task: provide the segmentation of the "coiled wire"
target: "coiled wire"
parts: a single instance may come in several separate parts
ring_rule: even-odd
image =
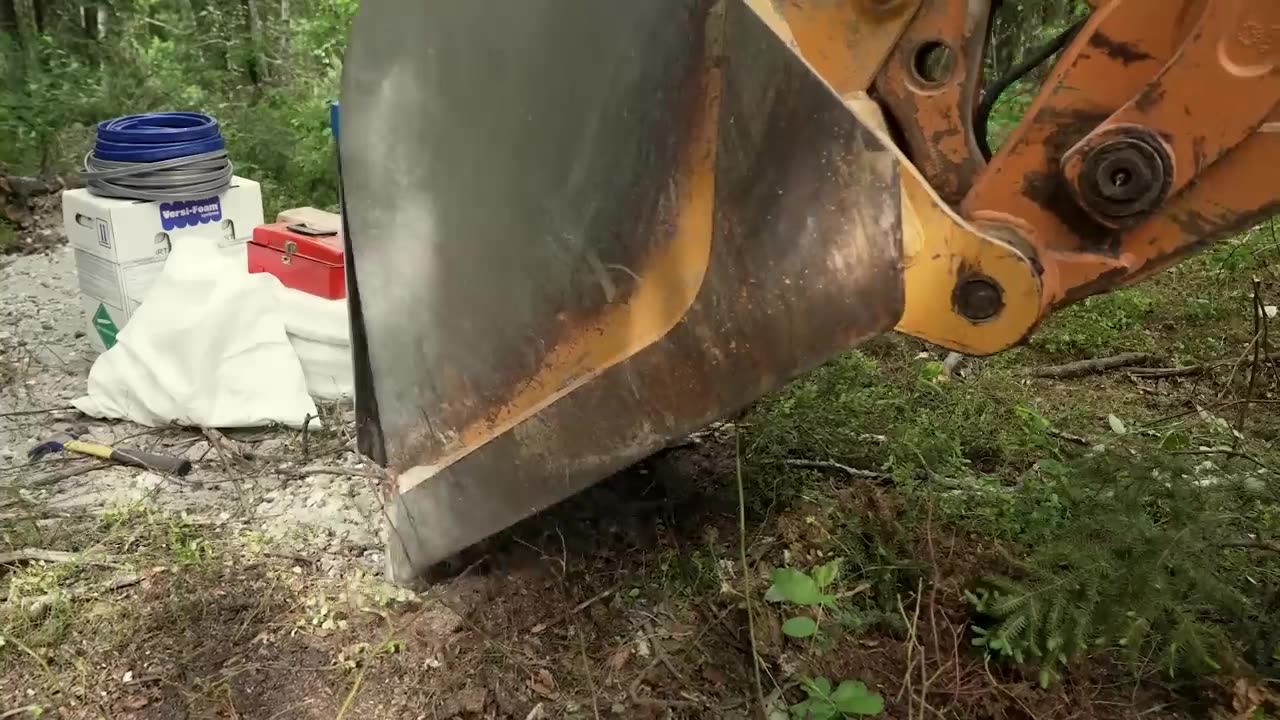
[[[96,145],[84,158],[84,178],[87,188],[92,194],[115,198],[156,201],[195,200],[219,194],[230,186],[233,170],[217,121],[210,116],[198,113],[154,113],[126,116],[98,124]]]

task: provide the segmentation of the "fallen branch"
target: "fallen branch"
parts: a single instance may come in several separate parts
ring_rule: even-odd
[[[1086,446],[1090,446],[1095,445],[1093,441],[1086,437],[1050,427],[1046,432],[1050,436],[1079,445]]]
[[[1219,546],[1225,548],[1254,549],[1269,551],[1269,552],[1280,553],[1280,544],[1256,539],[1243,539],[1239,540],[1222,542]]]
[[[326,466],[315,466],[299,469],[296,474],[304,476],[315,475],[331,475],[366,478],[371,479],[383,480],[387,479],[386,472],[379,470],[366,470],[359,468],[349,468]]]
[[[1053,366],[1044,366],[1025,370],[1026,375],[1037,378],[1067,379],[1080,377],[1115,369],[1147,364],[1157,360],[1153,354],[1130,352],[1107,357],[1084,360]]]
[[[880,480],[888,480],[891,476],[887,474],[878,472],[858,469],[831,461],[821,461],[794,459],[782,460],[782,464],[793,467],[815,469],[835,470],[856,478]]]
[[[235,475],[230,460],[234,459],[237,464],[246,460],[244,454],[237,445],[218,430],[211,428],[202,428],[202,432],[219,457],[228,475]]]
[[[23,562],[43,562],[58,563],[67,562],[109,566],[118,566],[118,561],[108,556],[77,553],[36,548],[25,548],[0,554],[0,565],[8,565]]]
[[[60,593],[49,593],[31,598],[27,608],[28,614],[33,617],[41,617],[60,596],[67,601],[73,601],[86,596],[106,592],[112,592],[139,584],[153,573],[145,574],[129,574],[116,576],[106,583],[97,587],[86,587],[68,589]]]
[[[46,706],[37,704],[32,704],[7,710],[0,714],[0,720],[18,716],[26,713],[30,713],[32,717],[37,717],[45,710]]]
[[[12,411],[0,413],[0,418],[54,413],[68,411],[74,411],[77,409],[69,405],[63,407],[45,408],[32,410]]]
[[[1126,372],[1134,377],[1155,379],[1192,376],[1201,374],[1215,368],[1218,364],[1202,364],[1198,365],[1158,368],[1127,368]]]
[[[1136,378],[1157,379],[1196,376],[1234,363],[1234,360],[1221,360],[1217,361],[1190,365],[1168,367],[1121,367],[1126,373]],[[1280,361],[1280,352],[1272,352],[1262,356],[1263,360],[1269,362]]]
[[[50,520],[83,517],[90,517],[93,513],[83,512],[69,512],[45,509],[43,510],[34,510],[30,512],[10,512],[0,513],[0,523],[40,522]]]
[[[1168,453],[1172,455],[1220,455],[1242,459],[1248,461],[1265,470],[1275,473],[1280,474],[1280,471],[1270,465],[1247,453],[1228,448],[1209,448],[1205,449],[1175,450]]]
[[[110,467],[114,464],[112,462],[101,462],[91,463],[48,473],[21,484],[24,489],[32,489],[47,486],[91,472]]]
[[[1268,332],[1269,323],[1266,318],[1265,307],[1261,294],[1261,279],[1255,276],[1252,281],[1253,294],[1252,299],[1254,334],[1258,341],[1254,343],[1252,363],[1250,367],[1247,391],[1245,399],[1250,399],[1254,398],[1258,376],[1262,370],[1262,366],[1269,341]],[[1242,438],[1245,431],[1245,425],[1251,405],[1246,403],[1239,407],[1236,426],[1237,438]]]
[[[291,560],[301,565],[313,566],[317,563],[317,559],[297,553],[284,551],[274,550],[272,551],[267,551],[263,554],[272,557]]]

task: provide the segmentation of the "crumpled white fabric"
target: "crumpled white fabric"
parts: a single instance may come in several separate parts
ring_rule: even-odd
[[[162,275],[117,338],[117,343],[97,358],[89,374],[87,395],[74,401],[75,407],[89,416],[127,420],[151,427],[172,425],[230,428],[278,424],[300,428],[305,417],[318,415],[298,357],[286,333],[285,319],[278,302],[282,288],[278,279],[268,274],[251,274],[208,242],[175,242]]]
[[[313,397],[328,400],[353,397],[353,366],[351,354],[347,299],[331,300],[281,286],[278,301],[284,319],[287,335],[301,363],[309,392]]]

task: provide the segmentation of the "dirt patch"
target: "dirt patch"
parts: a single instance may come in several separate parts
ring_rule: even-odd
[[[147,428],[126,422],[104,422],[84,417],[70,407],[71,401],[85,393],[88,373],[97,354],[86,336],[87,322],[79,302],[72,249],[60,247],[43,254],[19,257],[0,269],[0,499],[10,498],[22,507],[68,513],[96,513],[140,503],[248,528],[271,537],[281,548],[310,553],[362,556],[372,567],[382,565],[381,504],[375,481],[360,474],[369,468],[353,451],[353,410],[349,403],[323,405],[321,429],[306,433],[270,428],[226,432],[225,441],[214,442],[198,428]],[[186,478],[167,477],[130,468],[102,467],[89,459],[66,455],[52,456],[38,464],[28,464],[26,454],[34,445],[70,427],[100,442],[167,455],[184,455],[195,467]],[[330,473],[302,472],[308,466],[328,467]]]
[[[20,255],[41,253],[66,242],[66,237],[62,227],[61,204],[61,193],[68,185],[62,178],[54,177],[45,178],[8,175],[0,164],[0,255]]]
[[[69,630],[32,649],[53,672],[33,674],[24,654],[11,646],[0,650],[0,687],[10,688],[5,704],[46,703],[71,718],[336,718],[397,718],[746,718],[755,699],[751,648],[738,555],[733,445],[713,439],[665,453],[501,534],[457,576],[413,597],[361,576],[357,565],[334,566],[323,572],[310,561],[280,558],[269,544],[258,554],[242,554],[243,538],[228,537],[223,529],[139,521],[107,546],[114,553],[128,546],[167,568],[139,585],[68,609]],[[1000,567],[1000,557],[986,541],[937,529],[918,536],[903,531],[909,512],[883,486],[833,482],[839,504],[777,501],[764,516],[751,517],[751,589],[766,692],[777,706],[799,701],[798,689],[785,679],[800,674],[859,679],[885,697],[887,718],[917,717],[921,699],[949,718],[1130,717],[1173,700],[1159,685],[1136,692],[1123,678],[1075,672],[1047,692],[1014,670],[986,666],[968,644],[968,613],[961,594],[976,574]],[[849,604],[868,615],[880,605],[902,614],[903,621],[873,620],[861,629],[835,632],[820,653],[780,633],[788,609],[761,602],[772,567],[809,564],[839,540],[847,558],[878,556],[894,569],[877,576],[870,561],[840,579]],[[1154,710],[1143,717],[1175,717],[1171,710]],[[81,533],[78,550],[94,542]]]

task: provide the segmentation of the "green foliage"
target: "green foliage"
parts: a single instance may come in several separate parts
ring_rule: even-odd
[[[120,115],[163,110],[192,110],[210,113],[221,121],[236,172],[263,182],[268,217],[284,207],[305,204],[331,208],[336,202],[335,153],[329,131],[327,102],[336,99],[347,32],[359,2],[355,0],[297,0],[282,4],[254,3],[256,24],[245,11],[250,4],[223,0],[122,0],[98,6],[103,30],[95,38],[86,27],[79,6],[51,6],[44,27],[24,38],[29,54],[3,53],[5,84],[0,87],[0,154],[16,173],[65,172],[76,169],[92,143],[94,123]]]
[[[812,609],[817,614],[816,618],[809,615],[794,616],[783,622],[782,632],[795,640],[815,637],[819,634],[819,622],[822,612],[835,606],[836,597],[825,592],[839,575],[839,561],[833,561],[814,569],[812,575],[792,568],[780,568],[773,571],[772,577],[773,583],[764,597],[767,602],[784,603]]]
[[[773,584],[766,595],[766,601],[777,602],[785,602],[802,606],[825,606],[835,602],[833,597],[822,592],[836,577],[838,570],[837,560],[815,569],[813,576],[792,568],[781,568],[774,571],[772,576]]]
[[[785,392],[758,405],[749,421],[754,429],[747,451],[750,462],[770,466],[791,457],[831,459],[860,469],[884,471],[905,485],[927,484],[933,476],[985,474],[1007,466],[1025,470],[1037,456],[1030,451],[1056,446],[1036,424],[1034,403],[1021,395],[1011,371],[994,367],[962,383],[942,382],[931,359],[880,362],[865,352],[852,352],[794,382]],[[877,345],[885,353],[908,353],[888,338]]]
[[[1084,458],[1049,474],[1015,501],[1025,511],[1043,511],[1047,494],[1052,493],[1054,512],[1023,530],[1020,539],[1031,552],[1012,574],[991,576],[967,596],[977,615],[973,643],[993,658],[1038,667],[1042,684],[1049,685],[1072,661],[1100,648],[1116,651],[1133,662],[1164,668],[1171,675],[1216,670],[1224,659],[1251,645],[1258,627],[1261,597],[1254,582],[1238,576],[1232,553],[1222,548],[1224,532],[1231,533],[1229,518],[1241,516],[1241,497],[1233,490],[1211,491],[1196,483],[1191,468],[1168,457],[1105,453]],[[1254,568],[1255,577],[1274,576],[1280,567],[1271,562]]]
[[[1218,243],[1207,253],[1210,264],[1216,275],[1235,275],[1265,271],[1273,267],[1280,258],[1280,233],[1275,217],[1235,238]]]
[[[1089,10],[1087,4],[1081,0],[1009,0],[999,5],[993,19],[992,38],[985,61],[985,72],[991,82],[1003,77],[1031,53],[1048,43],[1069,27],[1076,18],[1083,17]],[[987,128],[989,143],[994,150],[1004,143],[1012,131],[1022,120],[1044,81],[1052,64],[1052,59],[1006,88],[992,109]]]
[[[196,528],[182,520],[171,521],[168,527],[168,548],[174,559],[179,565],[188,566],[198,565],[213,558],[214,554],[214,549],[207,540]]]
[[[800,685],[807,696],[805,700],[790,707],[791,716],[797,720],[830,720],[842,718],[880,715],[884,708],[883,698],[877,693],[870,691],[862,681],[844,680],[833,689],[831,681],[824,677],[802,679]]]
[[[1132,288],[1092,297],[1051,317],[1031,340],[1034,347],[1055,355],[1087,356],[1102,356],[1129,351],[1149,351],[1155,348],[1152,337],[1147,334],[1147,322],[1155,308],[1155,300],[1145,288]]]
[[[10,251],[17,246],[18,242],[16,231],[12,224],[0,219],[0,255],[3,255]]]
[[[1174,453],[1240,449],[1276,468],[1279,426],[1268,404],[1252,408],[1245,438],[1231,428],[1238,408],[1216,409],[1222,389],[1192,378],[1137,393],[1121,374],[1064,383],[1029,381],[1020,371],[1050,352],[1069,360],[1137,349],[1170,354],[1170,364],[1196,364],[1238,357],[1253,331],[1245,310],[1251,274],[1270,277],[1260,266],[1245,264],[1233,275],[1222,269],[1242,257],[1269,258],[1270,230],[1266,225],[1221,252],[1209,252],[1135,288],[1079,303],[1046,323],[1023,349],[970,363],[968,377],[948,380],[938,369],[938,353],[923,354],[915,341],[887,336],[806,375],[747,415],[744,459],[767,484],[757,511],[776,512],[791,500],[814,517],[828,539],[813,549],[842,559],[841,581],[858,592],[824,591],[838,598],[834,606],[793,612],[816,620],[804,648],[817,655],[838,642],[840,633],[903,633],[896,601],[913,591],[923,572],[919,529],[928,521],[964,537],[959,555],[974,549],[974,573],[990,577],[970,587],[977,650],[1053,681],[1079,663],[1122,664],[1140,676],[1155,670],[1179,678],[1245,664],[1267,676],[1280,677],[1280,627],[1273,619],[1280,606],[1280,555],[1233,546],[1241,540],[1280,538],[1274,474],[1228,455]],[[830,460],[856,469],[886,473],[892,482],[848,478],[836,470],[786,467],[789,459]],[[1269,373],[1260,379],[1257,397],[1273,397],[1275,386]],[[1199,314],[1187,312],[1190,297],[1198,299]],[[790,628],[806,635],[811,627],[804,622]],[[848,498],[876,497],[864,506]]]
[[[987,127],[989,142],[993,150],[1001,146],[1021,121],[1028,110],[1038,88],[1035,84],[1026,80],[1021,80],[1014,83],[1002,93],[992,110]]]

